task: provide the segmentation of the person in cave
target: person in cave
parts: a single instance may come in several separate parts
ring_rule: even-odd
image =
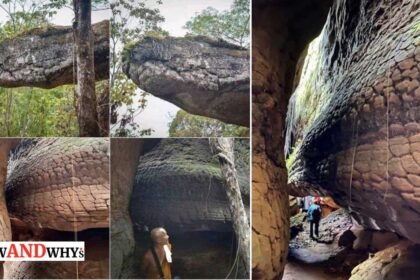
[[[309,207],[307,211],[307,216],[308,220],[310,223],[310,238],[314,240],[315,240],[314,233],[318,239],[319,235],[319,224],[321,217],[322,210],[320,205],[322,200],[318,197],[314,197],[312,203]]]
[[[169,241],[169,236],[164,228],[160,227],[158,228],[154,228],[151,232],[152,245],[148,251],[144,255],[141,269],[143,276],[147,279],[172,279],[171,271],[172,255],[171,251],[172,247]]]

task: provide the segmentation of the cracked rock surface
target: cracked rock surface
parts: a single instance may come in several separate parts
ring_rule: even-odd
[[[5,278],[33,279],[38,278],[109,278],[109,219],[110,197],[109,174],[109,156],[108,139],[95,138],[38,138],[34,139],[24,139],[12,150],[8,165],[5,192],[7,207],[12,224],[13,241],[32,241],[36,240],[57,241],[85,241],[86,257],[84,262],[5,262],[4,267]]]
[[[6,187],[6,199],[10,215],[20,219],[35,228],[39,227],[65,231],[79,231],[90,228],[109,228],[109,217],[110,193],[108,173],[109,166],[108,143],[107,139],[55,138],[32,139],[24,140],[16,149],[9,163],[8,176]]]
[[[44,88],[53,88],[61,85],[74,83],[77,75],[74,71],[73,67],[76,62],[73,59],[74,40],[72,27],[56,26],[48,26],[50,27],[34,29],[20,35],[15,38],[6,39],[0,42],[0,87],[11,87],[30,86]],[[103,21],[92,25],[94,37],[94,53],[95,75],[96,81],[108,79],[109,73],[109,21]]]
[[[307,65],[311,65],[303,77],[289,104],[286,146],[285,151],[290,160],[289,179],[293,193],[300,195],[317,194],[331,195],[337,203],[350,210],[352,216],[366,228],[395,232],[416,243],[420,242],[420,146],[420,31],[417,26],[420,19],[419,2],[414,0],[394,1],[389,0],[377,1],[337,1],[329,15],[326,25],[316,46],[316,55],[311,56]]]
[[[124,60],[124,71],[141,89],[176,105],[190,113],[218,119],[224,122],[245,126],[249,126],[249,84],[250,80],[249,71],[249,51],[222,41],[214,41],[205,37],[191,37],[179,38],[169,37],[162,39],[146,37],[134,45],[128,52]]]
[[[130,206],[133,222],[139,226],[147,225],[150,229],[157,226],[163,226],[170,232],[214,231],[223,232],[232,232],[232,223],[226,195],[224,181],[218,160],[214,158],[210,150],[208,139],[164,139],[151,150],[140,158]],[[237,140],[235,142],[235,162],[245,208],[249,211],[249,148],[248,139]]]

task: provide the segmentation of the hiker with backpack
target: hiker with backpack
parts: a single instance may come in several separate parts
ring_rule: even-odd
[[[321,217],[322,210],[320,205],[321,201],[319,197],[314,197],[312,203],[308,209],[307,214],[307,218],[310,223],[310,238],[314,240],[314,231],[317,238],[319,237],[319,224]]]
[[[151,232],[152,246],[147,251],[144,256],[141,270],[143,275],[146,279],[172,279],[171,270],[172,256],[171,249],[171,245],[169,242],[169,236],[164,228],[158,227],[160,228],[154,228]]]

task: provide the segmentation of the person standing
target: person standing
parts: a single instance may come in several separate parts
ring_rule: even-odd
[[[321,214],[322,210],[320,206],[320,202],[321,202],[319,197],[313,197],[313,202],[308,209],[307,214],[308,220],[310,223],[310,238],[315,240],[314,236],[314,232],[315,234],[318,239],[319,235],[319,223],[321,218]]]
[[[141,270],[143,274],[146,279],[172,279],[171,270],[172,257],[171,246],[169,242],[169,236],[164,228],[158,227],[160,228],[154,228],[151,232],[151,237],[153,244],[150,249],[146,252],[144,256]]]

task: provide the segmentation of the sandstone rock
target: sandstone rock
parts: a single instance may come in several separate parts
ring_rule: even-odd
[[[232,123],[244,126],[249,126],[249,51],[243,48],[232,45],[222,41],[214,41],[204,37],[195,37],[175,38],[169,37],[162,39],[147,37],[138,42],[128,51],[128,55],[124,59],[124,72],[142,89],[158,97],[175,104],[190,113],[215,118],[228,123]]]
[[[398,242],[399,241],[399,237],[394,233],[390,232],[385,232],[377,231],[372,233],[372,237],[371,246],[376,250],[380,251],[385,249],[394,243]]]
[[[0,44],[0,87],[12,87],[29,86],[45,88],[53,88],[61,85],[74,83],[75,72],[73,73],[73,35],[72,27],[52,26],[45,29],[35,29],[22,34],[15,38],[3,40]],[[104,21],[93,25],[94,40],[94,59],[96,80],[109,79],[109,21]]]
[[[362,263],[353,269],[350,280],[376,279],[381,280],[413,280],[417,279],[420,272],[420,268],[418,265],[418,259],[420,258],[419,251],[419,245],[413,245],[412,243],[405,241],[401,241],[401,242],[391,247],[385,249],[377,253],[371,258]]]
[[[352,210],[352,215],[367,229],[392,231],[415,242],[420,242],[418,231],[420,224],[420,202],[415,183],[420,171],[420,154],[417,150],[419,119],[418,99],[416,93],[420,85],[415,57],[418,32],[409,31],[420,15],[420,11],[408,8],[416,1],[407,0],[404,5],[380,1],[367,6],[360,2],[340,1],[335,3],[320,38],[311,46],[316,55],[308,56],[307,65],[312,65],[307,72],[303,71],[300,83],[290,100],[287,119],[285,156],[289,158],[289,180],[292,191],[325,192],[342,206]],[[396,18],[406,18],[402,22]],[[389,8],[383,9],[383,4]]]
[[[169,232],[178,233],[193,231],[208,231],[231,232],[232,228],[231,217],[224,188],[224,184],[218,160],[214,158],[210,150],[208,139],[162,139],[157,145],[141,157],[138,164],[133,191],[130,201],[130,211],[133,223],[150,228],[164,226]],[[239,178],[244,204],[249,211],[249,167],[247,153],[249,153],[249,144],[248,139],[237,139],[235,143],[235,151],[238,159],[235,163]]]

